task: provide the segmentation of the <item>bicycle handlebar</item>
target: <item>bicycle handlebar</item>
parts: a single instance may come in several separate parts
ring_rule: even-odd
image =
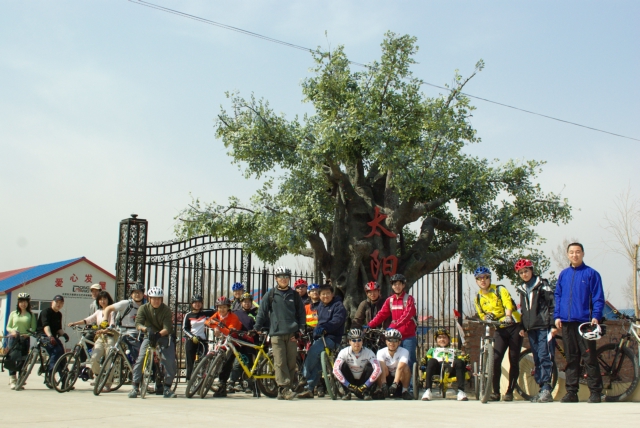
[[[620,312],[619,311],[614,309],[613,312],[616,316],[622,319],[626,319],[631,321],[634,322],[638,322],[639,320],[638,318],[634,316],[630,316]]]
[[[487,325],[497,327],[507,326],[514,325],[513,323],[509,324],[502,322],[490,320],[478,320],[467,317],[466,320],[470,322],[473,322]]]

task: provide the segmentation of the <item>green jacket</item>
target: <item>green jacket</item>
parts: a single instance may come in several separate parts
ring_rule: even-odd
[[[154,331],[158,332],[164,329],[168,331],[170,336],[173,332],[172,313],[169,307],[163,303],[156,309],[150,303],[146,303],[139,308],[136,317],[136,326],[151,327]]]

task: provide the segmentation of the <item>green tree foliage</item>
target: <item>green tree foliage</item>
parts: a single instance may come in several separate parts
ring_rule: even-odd
[[[542,222],[565,223],[570,219],[570,206],[556,194],[544,193],[535,180],[544,162],[530,160],[494,162],[464,153],[465,146],[481,142],[469,121],[473,108],[461,89],[485,64],[479,60],[474,73],[465,79],[456,72],[451,90],[446,96],[426,97],[421,91],[422,81],[414,76],[410,69],[417,51],[416,38],[388,33],[383,41],[381,59],[360,70],[353,71],[342,46],[331,52],[315,51],[313,75],[302,82],[303,99],[314,106],[314,114],[290,119],[274,112],[267,101],[228,92],[231,108],[221,110],[216,122],[217,134],[233,159],[243,170],[246,177],[265,178],[264,186],[246,204],[232,197],[227,205],[203,204],[197,199],[179,215],[178,233],[181,237],[208,234],[241,241],[262,260],[273,262],[286,253],[315,256],[319,268],[344,293],[346,306],[352,310],[363,297],[362,284],[375,278],[388,289],[388,275],[371,278],[371,253],[377,249],[381,258],[396,254],[398,271],[408,277],[408,286],[446,260],[458,254],[469,269],[481,264],[491,266],[499,276],[512,275],[514,261],[525,254],[539,264],[547,261],[534,249],[543,239],[533,229]],[[382,234],[368,238],[375,209],[388,216],[381,224],[399,237],[404,230],[404,248],[399,249],[399,239]]]

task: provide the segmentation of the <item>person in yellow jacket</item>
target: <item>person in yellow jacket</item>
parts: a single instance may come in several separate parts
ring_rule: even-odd
[[[494,335],[494,358],[493,381],[493,392],[490,396],[490,401],[500,401],[500,386],[501,366],[504,355],[508,347],[510,364],[508,389],[503,397],[503,401],[513,401],[513,390],[516,386],[519,373],[519,359],[523,338],[519,333],[523,328],[517,307],[510,294],[504,286],[491,284],[491,273],[488,268],[481,266],[475,270],[474,274],[479,290],[475,300],[475,305],[478,315],[481,319],[498,321],[504,324],[496,329]]]
[[[308,327],[315,328],[318,322],[317,307],[320,301],[319,294],[319,285],[314,283],[313,283],[308,286],[307,293],[311,300],[311,302],[305,305],[306,317],[306,324]]]

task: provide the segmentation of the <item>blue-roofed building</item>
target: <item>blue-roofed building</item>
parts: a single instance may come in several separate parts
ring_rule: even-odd
[[[64,326],[69,322],[84,319],[90,315],[89,306],[93,300],[89,290],[92,284],[98,284],[113,296],[115,292],[115,276],[84,257],[72,259],[2,272],[0,272],[0,332],[5,336],[10,313],[16,310],[18,293],[28,293],[31,298],[31,312],[36,316],[45,308],[49,306],[54,296],[59,295],[64,296],[65,304],[62,310]],[[72,339],[65,347],[70,348],[77,342],[77,338],[69,328],[67,332]]]

